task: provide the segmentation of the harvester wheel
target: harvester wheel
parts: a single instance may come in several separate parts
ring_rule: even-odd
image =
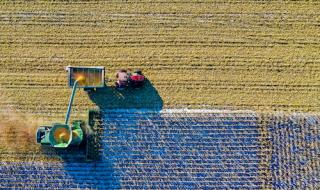
[[[96,161],[100,159],[100,153],[101,145],[100,138],[101,134],[99,132],[102,126],[101,125],[101,115],[100,111],[92,110],[90,110],[89,113],[89,119],[88,123],[90,128],[92,132],[87,136],[86,141],[86,159]]]
[[[37,143],[41,143],[41,140],[44,138],[46,131],[50,130],[51,127],[47,126],[41,126],[43,127],[39,127],[37,130],[36,135],[36,141]]]
[[[43,127],[39,127],[41,128],[38,128],[36,135],[36,139],[37,143],[41,143],[42,137],[45,133],[45,128]]]

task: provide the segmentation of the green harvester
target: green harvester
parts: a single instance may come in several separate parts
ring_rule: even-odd
[[[101,114],[99,110],[89,110],[88,115],[88,121],[77,120],[73,121],[69,125],[69,120],[72,106],[75,95],[76,90],[79,88],[83,88],[83,89],[92,93],[98,88],[103,88],[105,84],[104,75],[105,77],[105,71],[104,67],[91,67],[69,66],[65,69],[68,71],[68,83],[72,90],[68,107],[64,123],[55,123],[50,126],[43,126],[39,127],[36,133],[36,137],[37,143],[40,143],[41,145],[48,146],[61,149],[70,147],[75,146],[85,145],[85,149],[86,155],[87,160],[93,160],[97,159],[98,155],[98,149],[99,145],[97,143],[98,129],[101,124]]]

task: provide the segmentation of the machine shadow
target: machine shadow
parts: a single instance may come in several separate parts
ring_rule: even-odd
[[[87,161],[85,158],[85,152],[82,147],[70,147],[66,149],[53,149],[49,147],[48,148],[44,147],[46,148],[42,148],[43,153],[50,157],[54,157],[60,160],[57,164],[48,163],[48,167],[53,170],[58,179],[66,179],[61,181],[57,186],[51,188],[65,188],[68,184],[68,188],[75,189],[120,189],[120,183],[115,173],[112,162],[104,159],[104,160]],[[42,168],[37,169],[41,170]]]
[[[156,111],[160,111],[163,106],[163,102],[159,94],[150,81],[146,79],[143,87],[135,89],[130,88],[126,90],[119,91],[112,87],[105,86],[94,91],[88,91],[88,96],[92,102],[96,105],[99,110],[98,118],[93,119],[88,113],[88,120],[84,122],[81,128],[84,134],[83,135],[82,145],[78,146],[70,146],[67,148],[62,148],[42,147],[42,151],[48,158],[52,158],[57,161],[58,165],[52,165],[48,164],[49,167],[57,167],[57,175],[63,178],[69,179],[65,183],[70,184],[70,188],[85,189],[120,189],[119,161],[123,161],[123,157],[118,157],[119,153],[113,149],[113,143],[111,137],[112,132],[110,121],[114,116],[106,114],[108,110],[117,109],[146,109]],[[93,68],[77,67],[69,67],[68,74],[69,82],[73,80],[73,85],[69,84],[69,87],[73,87],[69,105],[72,105],[73,99],[79,82],[79,89],[83,81],[85,87],[90,86],[88,81],[92,76]],[[136,123],[135,118],[131,118],[131,122]],[[99,71],[99,76],[105,73],[103,71]],[[68,107],[68,113],[66,118],[68,118],[70,107]],[[115,143],[121,142],[117,138]],[[89,113],[96,112],[90,109]],[[75,75],[79,72],[79,76]],[[121,152],[127,153],[125,150]],[[98,84],[103,84],[102,81]]]
[[[89,94],[89,98],[101,109],[99,110],[108,109],[149,109],[156,110],[160,111],[163,107],[163,101],[158,92],[153,86],[151,82],[147,78],[143,87],[134,89],[130,88],[123,90],[118,90],[114,87],[110,87],[106,86],[103,88],[99,89],[95,92]]]
[[[101,139],[101,147],[102,153],[101,160],[109,165],[112,170],[108,175],[112,176],[116,183],[109,187],[108,189],[112,189],[115,187],[120,186],[120,178],[123,177],[119,173],[121,166],[118,164],[122,162],[126,159],[120,154],[128,155],[130,151],[128,153],[125,148],[119,155],[116,150],[114,145],[122,142],[121,139],[126,137],[125,135],[121,137],[117,136],[115,139],[114,132],[114,126],[110,125],[110,120],[113,116],[108,114],[115,112],[111,110],[127,110],[131,109],[135,110],[144,109],[152,110],[158,113],[163,107],[163,101],[156,89],[148,79],[146,79],[144,86],[140,88],[130,88],[123,90],[118,90],[113,86],[109,86],[105,85],[105,87],[97,89],[96,91],[88,94],[89,98],[94,102],[100,111],[102,116],[101,121],[101,130],[99,131]],[[132,117],[131,119],[131,123],[137,123]],[[115,125],[119,127],[116,121]]]
[[[61,169],[58,169],[57,175],[62,179],[66,178],[70,188],[81,189],[120,189],[120,183],[118,178],[115,174],[114,166],[113,162],[105,157],[107,151],[104,147],[105,128],[103,122],[102,113],[98,110],[89,110],[88,119],[86,122],[87,126],[90,126],[90,132],[84,129],[83,128],[84,136],[83,142],[78,146],[71,146],[61,149],[43,146],[41,146],[41,150],[48,158],[52,158],[59,161]]]
[[[115,175],[114,164],[109,160],[102,158],[103,150],[103,144],[102,139],[104,134],[102,125],[97,132],[98,137],[95,143],[97,143],[99,150],[99,152],[96,159],[88,161],[86,157],[85,144],[78,147],[69,147],[65,149],[54,149],[51,147],[41,147],[42,153],[49,157],[60,160],[61,165],[62,163],[62,168],[57,170],[55,174],[62,179],[66,178],[68,182],[69,188],[82,189],[120,189],[120,183],[118,179]],[[51,166],[54,168],[57,166]]]
[[[91,145],[95,146],[100,151],[98,151],[95,159],[88,161],[86,155],[86,150],[85,145],[73,147],[69,147],[65,149],[55,149],[51,147],[41,147],[41,152],[48,157],[55,158],[61,161],[63,168],[61,175],[58,171],[57,175],[65,176],[67,178],[71,180],[69,183],[71,187],[83,189],[118,189],[121,187],[120,182],[119,168],[118,161],[122,159],[114,149],[113,142],[111,137],[113,133],[111,126],[108,125],[109,117],[107,113],[108,110],[117,109],[143,109],[152,110],[156,112],[160,111],[163,107],[163,101],[158,92],[149,80],[146,80],[144,85],[142,88],[132,89],[131,88],[120,91],[114,87],[106,86],[104,88],[100,88],[93,92],[88,93],[88,97],[94,102],[101,113],[100,123],[96,129],[96,138]],[[131,123],[138,123],[132,120]],[[118,139],[116,142],[122,141]],[[128,152],[124,152],[124,154],[128,154]]]

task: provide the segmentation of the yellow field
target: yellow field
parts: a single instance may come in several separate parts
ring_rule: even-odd
[[[314,112],[319,112],[320,70],[319,55],[320,45],[320,17],[318,13],[320,6],[319,2],[257,1],[175,1],[150,1],[128,2],[114,1],[102,2],[94,1],[90,2],[80,1],[69,2],[35,1],[29,3],[22,1],[0,1],[0,78],[1,108],[4,112],[9,106],[18,112],[31,114],[45,118],[63,118],[71,90],[67,86],[67,79],[64,67],[68,65],[90,65],[105,66],[110,79],[109,86],[113,85],[115,71],[120,68],[141,68],[145,73],[163,101],[164,107],[251,109],[261,111],[272,111],[276,110]],[[75,112],[82,116],[87,109],[95,105],[85,92],[79,92],[75,102]],[[121,99],[103,99],[110,102],[109,107],[120,107],[113,101],[121,101]],[[152,107],[152,102],[144,102],[137,107]]]

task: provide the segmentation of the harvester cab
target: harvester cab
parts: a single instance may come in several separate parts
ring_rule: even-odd
[[[89,110],[88,117],[88,121],[76,120],[69,124],[69,120],[72,106],[75,95],[76,89],[81,88],[87,91],[94,91],[98,88],[103,88],[105,84],[105,71],[104,67],[78,67],[68,66],[66,70],[68,71],[68,86],[72,88],[72,91],[64,123],[55,123],[50,126],[42,126],[37,129],[36,135],[37,143],[41,143],[39,144],[49,146],[56,148],[66,148],[72,146],[76,146],[85,145],[86,160],[96,160],[99,156],[99,146],[97,141],[98,137],[98,130],[100,126],[101,114],[99,110]]]

